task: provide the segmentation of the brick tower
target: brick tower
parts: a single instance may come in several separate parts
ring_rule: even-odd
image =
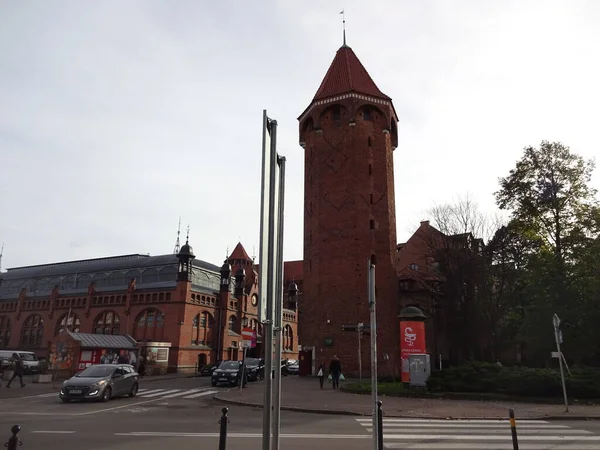
[[[299,118],[300,144],[305,150],[304,273],[302,316],[299,334],[303,348],[312,348],[313,366],[323,360],[328,364],[334,353],[338,356],[347,374],[358,374],[358,334],[341,330],[344,324],[369,323],[367,276],[367,257],[376,255],[376,287],[378,326],[378,353],[381,374],[398,370],[399,348],[397,275],[395,269],[396,229],[393,165],[393,151],[397,145],[397,117],[390,97],[381,92],[351,48],[344,44],[338,51],[313,100]],[[361,340],[363,376],[370,373],[370,349],[368,335]]]

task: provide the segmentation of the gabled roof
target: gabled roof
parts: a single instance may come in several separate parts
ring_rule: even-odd
[[[232,252],[228,259],[229,260],[237,260],[250,261],[252,260],[248,255],[241,242],[238,242],[238,243]]]
[[[344,45],[337,51],[336,55],[327,72],[313,100],[314,101],[335,96],[344,93],[354,92],[372,96],[388,100],[392,100],[378,88],[356,55],[350,47]]]

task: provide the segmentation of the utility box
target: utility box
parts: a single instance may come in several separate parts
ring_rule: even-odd
[[[411,354],[409,357],[410,386],[422,387],[426,386],[427,381],[431,373],[431,369],[430,354]]]

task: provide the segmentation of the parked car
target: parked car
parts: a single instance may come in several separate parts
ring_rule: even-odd
[[[287,365],[287,371],[289,375],[298,375],[299,371],[299,363],[296,361],[292,363]]]
[[[246,372],[248,381],[258,381],[264,378],[264,360],[260,358],[246,358],[245,363],[246,361]]]
[[[221,362],[217,368],[213,371],[212,376],[211,383],[213,387],[219,384],[228,384],[234,386],[239,385],[240,378],[241,361],[231,361],[229,360]]]
[[[107,401],[114,397],[128,395],[135,398],[139,388],[139,375],[136,371],[133,366],[122,364],[99,364],[88,367],[63,383],[59,396],[63,402],[69,402],[72,400],[94,400]]]
[[[14,350],[0,350],[0,357],[3,366],[6,370],[10,369],[12,356],[15,352],[20,357],[23,363],[23,368],[26,374],[33,373],[38,373],[39,369],[39,361],[35,353],[30,351]]]
[[[218,366],[220,364],[218,363],[210,363],[212,364],[207,364],[201,367],[199,371],[199,376],[210,376]]]

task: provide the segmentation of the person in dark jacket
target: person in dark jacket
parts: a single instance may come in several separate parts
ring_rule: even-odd
[[[13,375],[6,385],[7,388],[10,388],[10,385],[14,379],[18,377],[22,388],[26,385],[23,382],[23,374],[24,370],[23,363],[20,357],[17,353],[13,353],[12,358],[12,362],[14,367],[14,371]]]
[[[325,372],[326,368],[325,367],[325,361],[322,361],[319,367],[317,375],[319,377],[320,389],[323,389],[324,383]]]
[[[342,367],[340,362],[336,355],[334,355],[332,360],[330,363],[329,371],[332,377],[332,381],[333,389],[339,388],[339,379],[342,371]]]

